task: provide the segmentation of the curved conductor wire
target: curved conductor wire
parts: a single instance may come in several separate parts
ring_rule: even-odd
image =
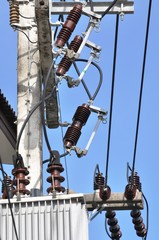
[[[91,62],[92,65],[96,67],[99,72],[100,77],[98,85],[93,95],[89,100],[95,101],[94,100],[96,97],[101,87],[103,80],[103,74],[101,69],[95,62]],[[84,59],[75,59],[75,62],[88,62],[88,60]]]

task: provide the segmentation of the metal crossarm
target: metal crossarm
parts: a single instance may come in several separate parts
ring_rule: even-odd
[[[119,0],[112,8],[108,13],[109,14],[119,14],[117,13],[132,14],[134,11],[134,2],[132,1]],[[69,14],[75,3],[73,2],[56,2],[52,1],[51,14],[55,15],[62,14]],[[103,14],[108,8],[112,3],[113,2],[107,1],[103,1],[105,2],[99,1],[93,1],[93,9],[96,14]],[[84,7],[84,9],[83,13],[87,15],[86,12],[89,12],[91,8],[90,7],[90,3],[86,3],[88,4]]]

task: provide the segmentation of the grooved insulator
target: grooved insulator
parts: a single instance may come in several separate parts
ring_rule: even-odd
[[[136,171],[133,175],[133,177],[131,176],[129,176],[129,182],[136,186],[139,191],[142,191],[142,186],[140,181],[140,177],[138,175]]]
[[[48,164],[47,172],[51,174],[52,175],[47,178],[47,182],[51,183],[51,187],[48,188],[47,191],[49,194],[53,192],[55,190],[57,192],[64,192],[65,190],[65,188],[61,186],[61,181],[62,183],[65,179],[64,177],[59,174],[64,171],[64,168],[63,168],[61,163],[54,163],[52,162]]]
[[[57,69],[56,73],[58,76],[62,76],[68,71],[72,64],[72,59],[66,54],[62,59],[59,64]],[[69,47],[67,48],[70,50],[71,50],[76,53],[78,50],[83,40],[83,38],[82,37],[77,35],[71,43]]]
[[[147,231],[145,227],[145,224],[143,223],[143,219],[142,219],[140,210],[136,209],[134,210],[132,210],[131,213],[131,217],[133,218],[132,221],[134,225],[135,231],[136,229],[136,234],[140,237],[145,237],[147,233]]]
[[[101,188],[102,187],[104,187],[105,182],[105,178],[104,178],[102,173],[96,173],[96,175],[94,181],[94,190],[97,190]]]
[[[107,218],[107,222],[110,227],[109,226],[109,230],[111,233],[111,237],[113,240],[117,240],[121,238],[122,234],[120,230],[120,227],[119,227],[117,218],[115,218],[116,214],[115,212],[110,210],[109,212],[108,210],[105,216]]]
[[[8,194],[9,194],[9,198],[11,198],[13,195],[14,186],[13,188],[13,182],[9,176],[5,176],[5,178],[2,183],[2,192],[1,190],[2,194],[2,199],[7,199],[8,198]]]
[[[62,48],[69,39],[77,24],[81,16],[82,10],[82,4],[78,4],[80,3],[76,4],[75,5],[68,16],[64,24],[57,37],[57,39],[55,43],[57,47]]]
[[[15,26],[13,25],[19,23],[19,3],[16,1],[14,1],[10,3],[10,25],[13,26]]]
[[[78,107],[75,113],[73,118],[73,122],[69,128],[68,128],[64,137],[64,146],[69,149],[73,146],[75,146],[81,134],[81,129],[86,123],[90,114],[90,110],[88,105],[87,104],[83,104],[83,105]]]
[[[12,174],[14,175],[15,179],[13,181],[13,185],[17,186],[16,187],[16,188],[13,192],[16,196],[16,194],[25,195],[29,195],[30,193],[30,191],[26,189],[26,187],[30,182],[26,177],[29,173],[29,172],[26,167],[20,167],[22,168],[17,167],[12,170]]]

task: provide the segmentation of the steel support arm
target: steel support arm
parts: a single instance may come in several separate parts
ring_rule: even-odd
[[[142,193],[138,191],[136,194],[136,197],[132,200],[128,200],[124,197],[124,193],[111,193],[111,194],[110,198],[106,201],[102,201],[102,199],[100,198],[98,193],[92,194],[84,194],[84,196],[86,204],[88,211],[92,211],[93,210],[96,208],[101,208],[104,210],[112,209],[113,210],[131,210],[135,208],[139,209],[143,209],[143,202]]]
[[[132,1],[123,0],[119,0],[110,10],[108,13],[109,14],[121,14],[119,13],[128,14],[132,14],[134,11],[134,2]],[[52,3],[51,14],[55,15],[62,14],[69,14],[75,3],[73,2],[63,2],[65,1],[58,2],[52,1]],[[107,1],[103,2],[99,1],[93,1],[92,6],[93,4],[93,9],[96,14],[103,14],[108,8],[112,3],[113,2]],[[91,8],[90,7],[90,3],[89,1],[85,7],[84,6],[84,11],[83,13],[87,15],[87,12],[89,12]]]

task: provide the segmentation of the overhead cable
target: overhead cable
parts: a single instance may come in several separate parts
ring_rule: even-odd
[[[106,163],[105,180],[105,186],[107,186],[108,176],[109,157],[110,147],[111,130],[112,118],[113,107],[114,91],[115,79],[116,65],[117,49],[118,36],[119,20],[119,15],[117,15],[116,18],[116,24],[115,35],[114,50],[113,67],[112,75],[112,79],[111,94],[110,105],[110,109],[109,113],[110,111],[109,122],[108,135],[107,150],[106,159]]]
[[[148,40],[149,34],[149,30],[151,14],[152,2],[152,0],[150,0],[149,3],[148,9],[147,20],[146,32],[145,41],[144,50],[143,59],[142,70],[141,79],[140,90],[139,97],[138,112],[137,116],[136,131],[135,138],[134,149],[133,158],[132,171],[132,175],[133,175],[135,168],[136,155],[137,147],[138,138],[139,126],[140,121],[141,107],[142,101],[143,87],[144,81],[145,69],[147,53]]]

